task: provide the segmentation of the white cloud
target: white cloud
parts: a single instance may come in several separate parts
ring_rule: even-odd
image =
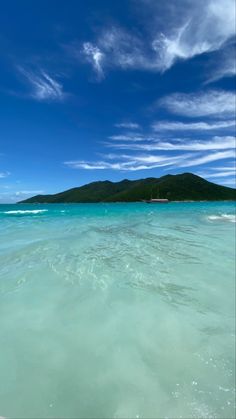
[[[122,28],[113,26],[104,31],[101,35],[98,40],[99,47],[103,50],[106,57],[107,62],[106,63],[108,67],[112,66],[119,67],[125,69],[133,68],[137,68],[141,69],[147,67],[147,69],[150,65],[146,56],[145,49],[145,45],[144,41],[135,34],[127,31]]]
[[[150,141],[141,143],[137,143],[133,141],[126,143],[106,143],[107,147],[111,148],[120,149],[120,150],[124,149],[146,151],[153,151],[162,150],[175,151],[179,150],[186,151],[201,151],[218,150],[235,149],[236,145],[235,137],[231,136],[226,136],[220,137],[215,135],[213,138],[205,140],[187,139],[173,139],[168,141],[164,141],[157,139],[153,139]]]
[[[226,166],[212,167],[208,168],[208,170],[201,171],[197,173],[198,175],[207,179],[213,179],[214,182],[220,182],[227,185],[227,184],[232,186],[235,187],[236,185],[236,170],[235,163],[231,165]]]
[[[83,50],[84,54],[87,59],[92,65],[99,78],[102,79],[104,76],[103,68],[102,66],[104,58],[104,53],[96,46],[89,42],[87,42],[83,44]]]
[[[221,170],[230,172],[232,171],[236,171],[236,162],[233,163],[235,164],[225,166],[210,168],[210,170],[219,171],[223,171]]]
[[[164,121],[154,122],[152,126],[153,130],[158,132],[163,131],[212,131],[225,128],[235,128],[235,120],[228,120],[226,121],[222,121],[200,122],[186,123],[175,121]]]
[[[225,150],[227,151],[212,153],[208,154],[197,157],[194,157],[188,161],[183,161],[176,165],[179,167],[189,167],[201,165],[215,161],[227,159],[231,158],[235,158],[235,151],[233,150]]]
[[[119,128],[132,129],[140,129],[140,125],[138,123],[128,122],[122,122],[124,123],[119,123],[115,124],[115,127]]]
[[[32,195],[41,194],[45,191],[41,190],[21,190],[23,191],[19,191],[15,192],[15,194],[17,197],[23,195]]]
[[[147,140],[148,139],[141,135],[137,135],[132,133],[133,134],[115,135],[109,136],[108,138],[112,140],[119,141],[127,141],[132,142],[143,141],[145,138],[146,142]]]
[[[228,150],[224,151],[205,154],[197,153],[190,153],[180,154],[172,156],[152,154],[142,155],[121,155],[113,156],[115,161],[113,162],[108,162],[104,160],[100,161],[83,161],[79,160],[64,162],[65,165],[73,169],[99,170],[110,169],[108,170],[129,171],[134,171],[168,166],[171,167],[192,167],[206,164],[207,163],[215,161],[235,158],[235,152],[232,150]]]
[[[6,192],[0,192],[0,203],[14,203],[25,198],[29,198],[29,196],[33,196],[35,195],[44,193],[44,191],[42,190],[30,190],[14,191],[12,190],[13,186],[14,185],[9,186],[4,188],[9,190]]]
[[[121,167],[120,163],[111,163],[103,161],[97,161],[91,162],[80,160],[76,160],[74,161],[70,161],[64,162],[65,165],[73,169],[81,169],[93,170],[108,169],[121,170]]]
[[[158,103],[170,112],[178,115],[182,115],[188,117],[215,116],[220,117],[234,116],[235,112],[235,103],[236,97],[234,93],[229,91],[219,90],[209,90],[196,93],[189,94],[179,93],[175,93],[162,98]]]
[[[10,175],[10,172],[6,171],[4,172],[0,172],[0,178],[4,178]]]
[[[103,79],[105,69],[116,67],[124,69],[132,69],[137,68],[141,69],[150,67],[149,61],[143,53],[144,49],[143,41],[121,28],[115,27],[113,26],[102,32],[102,33],[95,43],[87,42],[83,43],[82,53],[92,65],[99,79]]]
[[[106,169],[124,171],[133,171],[167,166],[172,164],[172,163],[180,160],[179,156],[175,157],[161,156],[131,156],[122,155],[113,157],[116,161],[115,162],[99,161],[92,162],[86,161],[74,161],[64,162],[65,165],[73,169],[102,170]],[[108,157],[110,160],[111,156],[108,156]],[[107,156],[103,156],[106,158]]]
[[[213,167],[208,168],[208,171],[202,172],[198,175],[203,176],[209,178],[217,178],[234,177],[235,182],[236,180],[236,169],[235,162],[234,160],[233,164],[225,166]]]
[[[226,171],[226,172],[210,173],[204,175],[209,178],[213,178],[230,177],[235,176],[236,172],[234,171]]]
[[[60,83],[55,80],[44,71],[40,70],[37,72],[33,72],[25,69],[19,66],[18,69],[25,78],[30,85],[31,89],[31,93],[30,96],[35,99],[41,101],[61,101],[65,97],[65,93],[63,91],[63,87]]]
[[[209,84],[213,82],[217,81],[225,77],[232,77],[236,75],[236,63],[235,50],[235,46],[234,44],[232,49],[232,47],[223,52],[218,55],[217,60],[214,60],[212,64],[212,69],[210,70],[210,74],[205,83],[205,84]]]
[[[167,165],[171,166],[184,167],[188,167],[202,165],[210,162],[227,159],[231,159],[235,157],[235,152],[230,150],[222,152],[210,153],[202,155],[202,154],[191,153],[183,154],[179,154],[175,156],[162,156],[154,154],[141,156],[123,156],[123,158],[129,159],[141,163],[148,163],[153,165],[155,163],[159,165],[155,167],[167,166]]]
[[[236,188],[236,181],[234,176],[233,178],[229,179],[222,178],[216,179],[215,178],[214,183],[218,183],[218,184],[234,188]]]
[[[174,13],[165,14],[167,5],[163,2],[158,5],[159,9],[158,14],[165,16],[166,21],[161,30],[159,25],[156,21],[156,13],[154,12],[150,18],[144,22],[143,33],[146,35],[141,37],[138,31],[134,32],[128,31],[122,28],[113,26],[103,30],[94,43],[86,42],[83,45],[83,52],[101,79],[104,75],[104,68],[136,69],[163,72],[172,66],[178,60],[186,60],[202,54],[220,50],[235,33],[235,7],[234,0],[209,0],[199,1],[190,0],[182,2],[178,8],[174,1],[168,2],[168,6],[175,8]],[[147,9],[151,5],[146,2]]]
[[[160,61],[163,72],[172,66],[176,60],[181,59],[185,60],[204,53],[215,51],[221,48],[227,40],[234,36],[235,32],[235,5],[234,0],[206,0],[203,2],[189,2],[190,7],[187,11],[185,21],[182,25],[170,35],[162,34],[153,41],[153,47],[159,56]]]

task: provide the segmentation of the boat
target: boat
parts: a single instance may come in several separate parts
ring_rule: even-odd
[[[158,187],[157,194],[157,198],[152,198],[152,195],[151,198],[148,200],[143,201],[150,204],[154,203],[152,204],[161,203],[167,203],[170,201],[166,198],[159,198],[159,189]]]
[[[155,199],[146,200],[145,202],[150,204],[153,203],[168,203],[169,201],[170,200],[166,199],[157,198]]]

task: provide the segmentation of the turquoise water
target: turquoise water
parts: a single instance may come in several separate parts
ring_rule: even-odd
[[[235,204],[223,203],[171,203],[167,205],[124,204],[36,205],[0,205],[0,416],[12,418],[226,418],[234,418],[235,380],[234,370],[235,316]]]

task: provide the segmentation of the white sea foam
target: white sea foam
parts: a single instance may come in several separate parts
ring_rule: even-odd
[[[20,215],[29,214],[38,214],[43,213],[49,211],[46,209],[41,209],[37,210],[12,210],[3,212],[4,214],[13,215],[22,214]]]
[[[212,215],[208,216],[208,219],[212,221],[218,221],[216,220],[222,221],[226,221],[234,223],[236,222],[236,215],[234,214],[221,214],[219,215]]]

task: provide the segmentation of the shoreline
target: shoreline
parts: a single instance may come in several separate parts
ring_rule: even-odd
[[[135,204],[139,203],[142,204],[146,204],[146,202],[140,201],[112,201],[108,202],[104,201],[101,201],[97,202],[41,202],[43,203],[38,202],[30,203],[24,202],[20,202],[10,203],[0,204],[1,205],[52,205],[58,205],[87,204]],[[236,202],[236,198],[235,200],[176,200],[168,201],[168,204],[175,203],[192,203],[197,202],[201,203],[206,202]]]

